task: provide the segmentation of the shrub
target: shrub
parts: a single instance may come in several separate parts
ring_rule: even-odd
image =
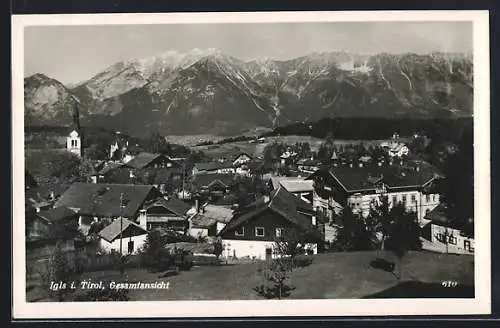
[[[300,256],[296,256],[293,261],[294,261],[294,267],[300,267],[298,268],[305,267],[306,267],[312,264],[313,260],[313,258],[312,256],[302,255],[298,255]]]

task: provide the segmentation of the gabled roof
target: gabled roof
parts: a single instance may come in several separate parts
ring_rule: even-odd
[[[104,175],[108,173],[117,168],[124,167],[125,165],[121,163],[109,162],[105,163],[104,163],[103,167],[99,170],[98,174],[100,175]]]
[[[139,169],[144,168],[147,166],[152,162],[157,159],[161,157],[163,157],[167,159],[168,157],[162,154],[157,153],[153,154],[153,153],[142,152],[138,154],[133,158],[133,159],[126,163],[126,166],[133,168]]]
[[[116,219],[110,224],[101,230],[98,235],[102,238],[108,242],[112,242],[116,239],[120,237],[120,232],[123,238],[141,235],[147,234],[149,232],[143,228],[139,225],[127,219],[123,218],[124,219]]]
[[[236,175],[232,173],[223,173],[217,174],[199,174],[195,175],[192,183],[196,188],[207,187],[216,182],[217,181],[219,181],[226,186],[230,186],[235,179]]]
[[[374,165],[368,165],[361,167],[334,167],[329,170],[330,175],[343,187],[345,191],[350,192],[369,190],[376,189],[382,183],[391,188],[422,187],[434,179],[443,176],[435,167],[428,163],[423,161],[407,161],[402,165],[386,165],[382,166]]]
[[[302,200],[280,187],[279,189],[275,190],[271,193],[269,201],[262,201],[262,200],[254,202],[254,206],[249,206],[244,209],[247,209],[237,213],[229,223],[222,230],[219,234],[222,234],[229,230],[237,227],[267,210],[271,210],[289,221],[294,225],[306,230],[313,228],[310,218],[298,212],[301,211],[312,211],[312,205]]]
[[[197,163],[194,165],[195,169],[199,170],[200,171],[214,171],[220,169],[232,168],[234,163],[230,162],[207,162],[205,163]]]
[[[145,201],[149,198],[160,196],[159,191],[154,186],[148,185],[118,184],[105,184],[83,183],[78,182],[71,185],[69,189],[64,192],[56,203],[54,207],[67,207],[77,209],[77,213],[84,215],[89,215],[101,217],[116,217],[122,215],[126,217],[134,217]],[[123,209],[120,208],[120,196],[122,193],[125,200],[125,205]]]
[[[191,208],[191,206],[181,200],[173,198],[166,200],[163,198],[158,198],[158,199],[146,205],[146,209],[148,209],[154,207],[159,206],[163,207],[181,217],[185,217],[187,213]]]
[[[47,220],[45,221],[54,222],[61,221],[67,219],[77,218],[78,216],[76,212],[66,207],[57,207],[59,208],[55,208],[40,212],[38,215],[41,218]]]

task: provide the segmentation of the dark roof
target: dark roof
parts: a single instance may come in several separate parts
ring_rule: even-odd
[[[100,175],[104,175],[115,169],[122,167],[124,167],[124,164],[120,163],[108,162],[109,163],[104,163],[103,167],[99,170],[98,174]]]
[[[110,224],[104,228],[99,232],[99,236],[108,242],[112,242],[122,234],[122,238],[146,234],[149,233],[139,225],[126,219],[120,220],[122,219],[116,219]]]
[[[181,217],[184,217],[189,210],[191,209],[191,206],[183,201],[178,199],[172,198],[168,200],[165,200],[164,198],[160,198],[146,205],[147,210],[149,208],[157,206],[161,206],[176,214]]]
[[[202,187],[206,187],[215,182],[215,181],[219,181],[223,183],[224,185],[229,186],[230,186],[235,179],[236,175],[232,173],[217,173],[215,174],[198,174],[194,176],[193,182],[192,182],[194,186],[198,188]]]
[[[263,200],[259,200],[246,207],[243,211],[239,211],[220,233],[221,234],[225,233],[226,231],[237,227],[251,219],[257,215],[267,210],[271,210],[289,221],[295,225],[305,230],[309,230],[313,227],[310,218],[298,212],[301,210],[312,210],[312,205],[298,198],[281,187],[272,192],[268,201]]]
[[[182,169],[180,168],[160,168],[156,169],[152,169],[154,170],[154,175],[155,175],[153,183],[155,184],[159,184],[164,183],[169,180],[174,174],[182,174]]]
[[[164,156],[163,154],[156,153],[156,154],[144,152],[142,152],[137,155],[131,160],[127,163],[126,162],[126,166],[134,168],[139,169],[143,168],[147,166],[152,162],[158,158]]]
[[[389,188],[396,188],[422,186],[426,184],[436,177],[442,177],[438,170],[434,168],[430,163],[412,161],[404,163],[404,165],[386,165],[382,166],[374,165],[368,165],[361,167],[334,167],[330,169],[330,173],[344,188],[347,192],[375,189],[380,183],[384,183]]]
[[[25,171],[25,187],[27,188],[31,188],[39,186],[36,180],[31,173],[26,170]]]
[[[57,207],[59,208],[55,208],[38,213],[38,216],[48,221],[53,222],[59,221],[72,218],[76,218],[78,216],[75,211],[72,210],[66,207]]]
[[[84,183],[76,182],[59,198],[54,207],[59,207],[63,206],[71,208],[76,208],[78,213],[84,215],[90,215],[104,217],[113,217],[123,215],[126,217],[133,217],[148,198],[159,196],[159,191],[151,185],[113,184],[102,184]],[[125,207],[120,210],[120,195],[123,193],[125,201]]]
[[[319,161],[318,161],[311,159],[302,159],[297,162],[298,165],[307,166],[316,166],[320,164]]]
[[[233,166],[232,162],[208,162],[204,163],[197,163],[195,164],[195,168],[200,171],[213,171],[219,169],[232,168]]]

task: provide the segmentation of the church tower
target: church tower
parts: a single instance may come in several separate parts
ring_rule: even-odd
[[[83,150],[82,143],[83,137],[80,125],[79,118],[79,113],[78,104],[75,99],[75,104],[73,112],[73,116],[72,125],[69,135],[67,138],[67,150],[72,153],[79,157],[83,157]]]

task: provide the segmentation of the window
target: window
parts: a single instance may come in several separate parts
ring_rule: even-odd
[[[395,205],[397,204],[397,196],[392,196],[392,204]]]
[[[238,236],[244,236],[244,227],[242,226],[238,227],[240,228],[235,229],[235,235]]]
[[[430,196],[428,193],[426,196],[426,202],[429,203],[430,201]]]
[[[403,204],[406,204],[407,200],[407,196],[405,194],[404,196],[403,194],[402,199]]]
[[[265,229],[262,227],[255,227],[255,236],[259,237],[263,237],[265,234]]]
[[[285,229],[283,228],[276,228],[276,237],[280,237],[284,236],[285,232]]]
[[[128,242],[128,251],[129,255],[131,253],[133,253],[134,249],[134,240],[133,242],[132,240]]]
[[[415,204],[416,200],[416,196],[417,195],[413,194],[411,196],[412,203],[413,201]]]

